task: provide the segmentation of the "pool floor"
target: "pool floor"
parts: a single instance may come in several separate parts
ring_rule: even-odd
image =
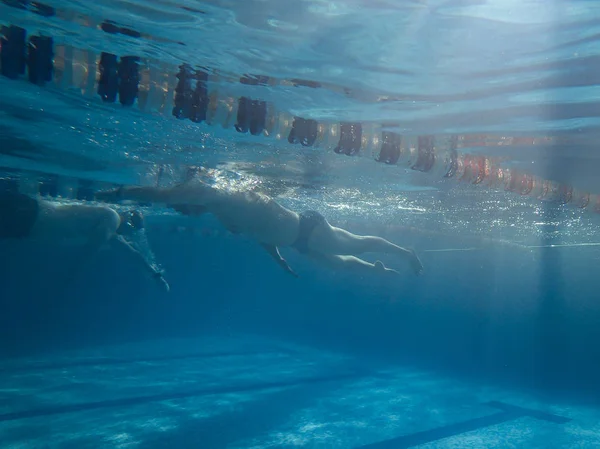
[[[204,448],[337,448],[392,449],[412,447],[424,448],[600,448],[600,409],[548,403],[521,393],[493,386],[475,385],[414,368],[371,366],[350,357],[253,336],[230,336],[197,339],[165,340],[99,348],[90,351],[56,354],[50,357],[4,361],[0,366],[0,445],[4,448]]]

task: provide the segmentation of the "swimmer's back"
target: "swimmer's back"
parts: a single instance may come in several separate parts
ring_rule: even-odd
[[[298,215],[294,212],[285,208],[269,197],[261,193],[250,191],[242,191],[225,193],[226,199],[216,204],[211,210],[224,225],[228,228],[247,235],[263,243],[279,246],[289,246],[295,241],[298,231]]]
[[[106,206],[97,206],[76,204],[72,205],[56,204],[44,201],[39,202],[40,209],[37,220],[31,231],[31,238],[35,239],[59,241],[84,241],[88,239],[91,233],[95,231],[98,226],[105,225],[111,232],[117,229],[120,222],[120,218],[116,211]]]

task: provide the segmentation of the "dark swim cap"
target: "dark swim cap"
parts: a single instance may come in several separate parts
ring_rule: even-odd
[[[130,216],[130,222],[134,228],[134,229],[139,230],[143,229],[144,227],[144,218],[142,214],[142,213],[137,210],[132,210],[129,212]]]
[[[142,214],[137,210],[132,210],[124,212],[118,214],[121,218],[121,222],[119,227],[116,232],[121,235],[126,234],[135,230],[140,230],[144,229],[144,219]]]

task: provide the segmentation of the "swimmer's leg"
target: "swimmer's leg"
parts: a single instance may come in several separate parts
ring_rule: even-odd
[[[350,254],[354,255],[371,252],[398,255],[402,257],[410,263],[411,267],[416,274],[420,274],[423,270],[423,266],[419,258],[413,250],[404,248],[394,244],[383,238],[375,236],[361,236],[353,234],[343,229],[331,226],[329,223],[325,222],[315,228],[309,240],[309,246],[312,251],[330,255]]]
[[[102,192],[97,192],[95,196],[97,200],[117,202],[124,200],[147,203],[162,203],[181,207],[182,205],[205,206],[208,201],[213,201],[218,196],[217,189],[207,184],[197,181],[194,182],[190,181],[167,188],[148,186],[123,186],[119,188]]]
[[[331,268],[337,270],[342,270],[356,273],[357,275],[377,273],[381,274],[397,276],[402,276],[398,271],[385,267],[383,263],[379,261],[371,263],[354,256],[332,255],[326,255],[315,253],[311,253],[310,255],[317,260],[327,265]]]

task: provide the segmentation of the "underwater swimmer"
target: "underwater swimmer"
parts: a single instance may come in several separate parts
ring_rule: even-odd
[[[423,265],[414,251],[403,248],[377,236],[359,236],[329,224],[321,214],[315,211],[306,211],[299,214],[282,206],[266,195],[252,191],[228,190],[214,187],[196,178],[181,184],[168,188],[150,187],[125,187],[95,194],[97,199],[108,201],[128,200],[132,201],[161,203],[187,215],[200,215],[204,213],[212,213],[230,232],[244,234],[260,243],[285,271],[295,275],[278,252],[280,247],[291,247],[301,253],[314,258],[336,269],[349,269],[360,273],[373,272],[395,275],[401,275],[398,271],[385,267],[382,262],[369,263],[355,256],[364,253],[385,253],[399,256],[408,263],[415,274],[420,275],[423,270]]]
[[[138,232],[143,231],[144,223],[142,214],[136,210],[119,213],[110,207],[73,204],[57,204],[20,193],[5,191],[0,193],[0,239],[25,239],[36,242],[48,242],[65,244],[72,243],[83,243],[84,246],[75,269],[70,272],[69,283],[88,260],[106,244],[119,246],[127,250],[167,292],[170,288],[161,271],[148,261],[146,257],[130,243]]]

